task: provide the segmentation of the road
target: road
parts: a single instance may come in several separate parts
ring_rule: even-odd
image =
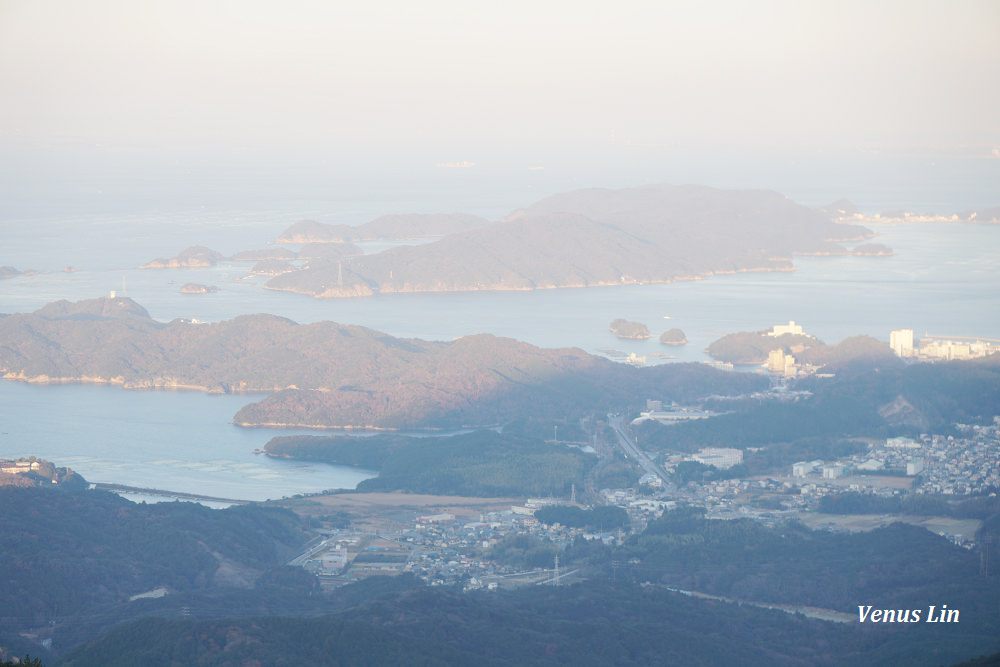
[[[617,436],[617,441],[619,446],[624,452],[628,458],[636,462],[642,467],[645,472],[655,474],[661,478],[665,483],[668,479],[664,471],[649,458],[646,454],[641,451],[628,435],[624,429],[624,418],[620,414],[615,416],[609,416],[609,424],[614,430]]]
[[[294,556],[286,561],[286,565],[300,567],[304,566],[305,562],[318,552],[326,548],[328,540],[317,536],[308,543]]]

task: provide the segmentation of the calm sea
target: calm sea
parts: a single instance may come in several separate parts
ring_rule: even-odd
[[[276,434],[272,431],[239,428],[230,424],[233,413],[254,397],[209,395],[193,392],[164,392],[126,391],[106,386],[80,385],[37,386],[14,382],[0,382],[0,457],[11,458],[34,455],[74,469],[91,482],[102,482],[241,500],[259,501],[333,489],[354,488],[359,482],[374,475],[371,471],[321,464],[313,464],[276,459],[252,453]]]

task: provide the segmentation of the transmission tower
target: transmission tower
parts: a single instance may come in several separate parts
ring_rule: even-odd
[[[992,547],[993,535],[988,533],[984,535],[981,547],[980,556],[980,575],[988,578],[990,575],[990,562]]]

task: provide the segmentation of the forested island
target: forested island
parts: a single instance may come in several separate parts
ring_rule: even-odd
[[[661,344],[673,346],[678,346],[687,344],[686,334],[680,328],[672,328],[662,333],[658,339]]]
[[[618,190],[596,189],[581,190],[546,198],[497,222],[430,219],[403,216],[366,223],[375,231],[387,226],[422,234],[447,233],[440,241],[353,258],[342,264],[317,265],[271,279],[266,287],[324,298],[337,298],[414,292],[545,289],[549,288],[658,283],[745,271],[793,270],[792,257],[797,254],[849,254],[837,241],[863,240],[874,235],[865,227],[831,222],[827,215],[799,205],[776,193],[767,191],[729,191],[700,186],[658,185]],[[303,220],[287,230],[276,241],[280,243],[347,242],[387,233]]]
[[[618,338],[625,339],[629,339],[644,340],[650,337],[649,329],[646,325],[639,322],[634,322],[621,319],[615,319],[610,324],[610,331],[615,334]]]

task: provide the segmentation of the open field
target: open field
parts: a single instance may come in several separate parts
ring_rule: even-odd
[[[277,504],[288,508],[303,516],[328,514],[333,511],[345,511],[356,517],[371,517],[399,511],[409,510],[424,513],[450,513],[458,517],[476,517],[487,512],[509,509],[511,505],[523,504],[524,498],[489,498],[416,494],[375,492],[377,493],[346,493],[317,496],[289,501],[282,501]]]
[[[852,531],[868,531],[897,522],[901,522],[923,527],[935,533],[960,536],[971,540],[982,525],[982,521],[977,519],[963,519],[944,517],[905,515],[846,515],[803,512],[797,516],[804,524],[811,528],[825,527],[831,524],[838,529]]]

